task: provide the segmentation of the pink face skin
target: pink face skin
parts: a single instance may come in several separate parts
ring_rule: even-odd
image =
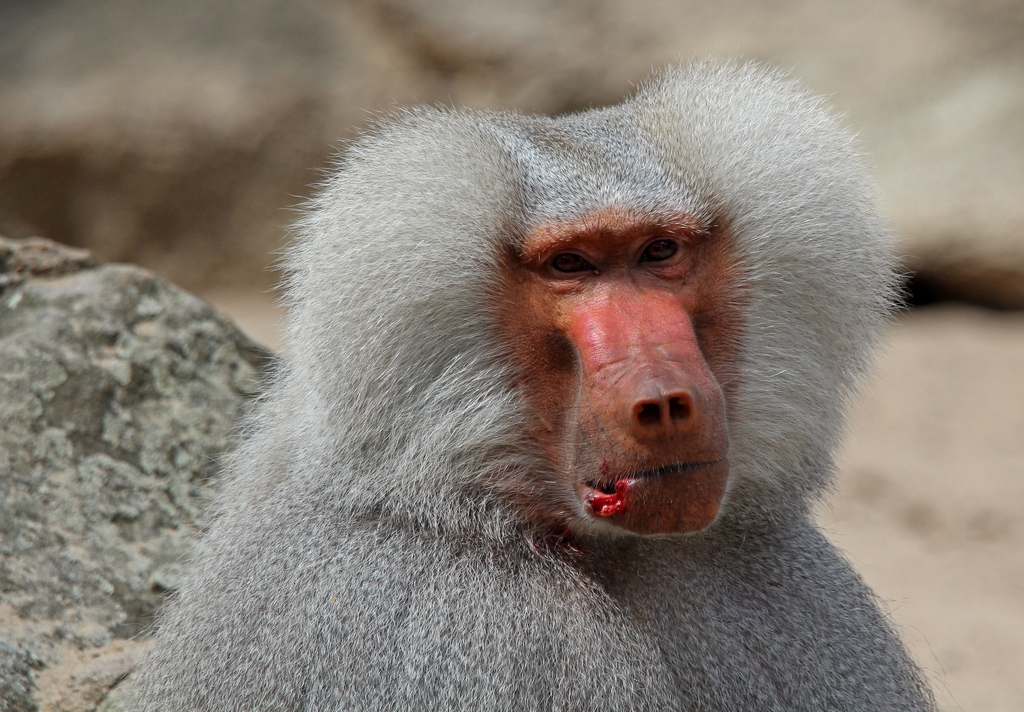
[[[531,234],[515,260],[503,297],[509,305],[505,327],[523,378],[521,384],[538,412],[536,433],[564,485],[573,493],[583,517],[639,534],[691,533],[707,527],[716,519],[728,480],[726,399],[712,365],[729,365],[738,318],[721,292],[732,287],[734,270],[724,237],[683,217],[654,223],[623,212],[610,212]]]

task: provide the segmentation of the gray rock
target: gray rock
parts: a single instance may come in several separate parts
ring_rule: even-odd
[[[46,709],[91,709],[130,668],[140,643],[130,640],[147,629],[167,592],[174,589],[182,559],[201,527],[220,456],[230,447],[234,425],[258,390],[269,356],[206,303],[142,269],[126,265],[96,266],[90,255],[42,240],[14,241],[0,238],[0,634],[7,642],[0,641],[0,710],[33,710],[40,699]],[[32,693],[32,669],[46,666],[46,686]]]
[[[36,712],[38,705],[33,694],[36,688],[33,677],[33,669],[38,669],[43,664],[32,652],[20,646],[13,645],[0,636],[0,712]]]

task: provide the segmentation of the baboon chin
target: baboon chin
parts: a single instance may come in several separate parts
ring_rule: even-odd
[[[196,551],[190,574],[167,610],[131,693],[137,710],[543,709],[579,710],[933,710],[929,689],[867,587],[815,525],[810,509],[828,490],[847,400],[855,390],[899,294],[889,231],[878,214],[854,142],[817,99],[784,75],[757,65],[705,63],[667,70],[619,106],[559,117],[420,109],[403,111],[351,145],[300,220],[286,261],[287,353],[225,470],[216,516]]]

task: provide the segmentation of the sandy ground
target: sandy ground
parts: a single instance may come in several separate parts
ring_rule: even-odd
[[[877,376],[853,413],[850,437],[841,459],[838,495],[820,518],[834,541],[847,552],[865,578],[888,603],[901,632],[933,680],[937,696],[945,709],[975,711],[1024,711],[1024,315],[991,313],[962,307],[930,307],[907,315],[892,329],[891,348],[881,357]]]
[[[976,712],[1024,711],[1024,314],[995,313],[959,306],[936,306],[903,315],[892,329],[890,346],[880,358],[877,373],[853,411],[849,438],[841,457],[837,495],[821,509],[821,523],[891,610],[895,623],[931,679],[943,709]],[[278,317],[270,294],[208,293],[203,295],[231,316],[255,339],[271,347],[279,346]]]

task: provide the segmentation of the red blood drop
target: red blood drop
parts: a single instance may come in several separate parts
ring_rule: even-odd
[[[599,492],[595,492],[588,495],[587,502],[593,512],[596,516],[607,517],[626,511],[625,494],[629,485],[629,481],[625,479],[620,479],[615,484],[615,492],[611,494],[607,494]]]

